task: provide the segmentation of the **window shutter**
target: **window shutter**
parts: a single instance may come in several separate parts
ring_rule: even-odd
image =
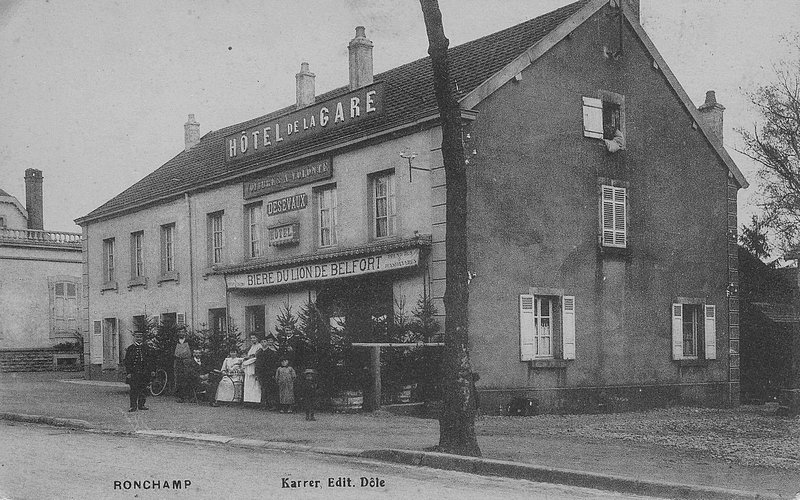
[[[627,248],[627,189],[623,187],[615,187],[607,185],[601,185],[601,214],[602,236],[602,245],[612,247]]]
[[[602,100],[588,97],[583,97],[583,133],[585,137],[601,139],[603,138],[603,105]]]
[[[621,247],[626,247],[627,241],[627,215],[626,188],[619,187],[614,189],[614,246]]]
[[[575,359],[576,355],[575,348],[575,296],[564,296],[562,308],[562,328],[563,350],[563,359],[568,360]]]
[[[683,327],[682,320],[683,320],[682,315],[683,309],[682,304],[672,304],[672,356],[675,361],[683,358],[683,335],[682,331]]]
[[[176,316],[176,323],[179,328],[187,326],[186,325],[186,313],[177,313]]]
[[[519,309],[520,315],[520,357],[521,361],[529,361],[534,359],[536,346],[535,343],[534,318],[534,295],[522,294],[520,297]]]
[[[91,359],[91,363],[96,364],[102,364],[103,358],[103,346],[102,325],[102,321],[97,321],[93,321],[93,328],[90,345]]]
[[[705,305],[705,359],[716,359],[716,326],[715,305]]]
[[[113,362],[115,366],[119,364],[121,359],[124,357],[123,352],[123,348],[121,344],[120,337],[120,329],[119,320],[116,318],[112,318],[113,338],[113,355],[114,357]]]

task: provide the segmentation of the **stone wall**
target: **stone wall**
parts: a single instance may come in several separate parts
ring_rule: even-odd
[[[83,354],[78,352],[59,350],[51,348],[43,349],[12,349],[0,350],[0,372],[30,372],[53,371],[79,371],[83,369]]]

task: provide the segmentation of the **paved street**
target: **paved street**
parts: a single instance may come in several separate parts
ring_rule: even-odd
[[[84,498],[272,498],[277,495],[288,498],[429,498],[434,496],[439,499],[491,498],[562,499],[642,498],[597,490],[529,482],[522,480],[477,476],[463,473],[301,453],[258,451],[204,444],[192,444],[140,437],[130,437],[79,432],[34,425],[0,422],[0,498],[19,499]],[[383,480],[383,486],[361,486],[361,477]],[[343,478],[351,481],[352,486],[330,487],[327,482]],[[282,488],[293,481],[298,481],[299,488]],[[139,481],[149,489],[134,488],[134,481]],[[303,486],[303,480],[320,483]],[[160,489],[151,489],[154,481],[160,484]]]

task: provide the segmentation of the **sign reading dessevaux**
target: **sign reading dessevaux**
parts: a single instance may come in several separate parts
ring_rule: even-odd
[[[246,199],[252,198],[325,179],[331,178],[332,174],[331,162],[329,158],[324,160],[280,172],[264,177],[243,183],[243,197]]]
[[[274,270],[228,276],[228,288],[258,288],[304,282],[348,277],[416,266],[419,262],[419,249],[411,249],[398,252],[339,260],[325,263],[315,263]]]
[[[308,197],[306,193],[302,193],[294,195],[266,202],[267,215],[270,216],[276,215],[287,212],[299,210],[306,208],[308,201]]]
[[[246,129],[226,137],[224,142],[226,162],[238,160],[266,153],[277,147],[322,133],[352,123],[365,120],[384,113],[384,87],[381,81],[333,99],[322,102]]]

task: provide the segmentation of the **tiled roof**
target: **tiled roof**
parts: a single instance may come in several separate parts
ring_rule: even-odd
[[[270,165],[355,139],[395,128],[438,113],[434,92],[431,63],[427,57],[375,75],[374,80],[385,82],[385,114],[366,123],[354,123],[283,147],[264,154],[252,161],[243,160],[238,163],[225,164],[224,136],[295,111],[294,104],[258,118],[207,133],[194,148],[180,153],[150,174],[78,221],[87,220],[181,194],[189,190],[250,171],[255,161],[262,165]],[[540,40],[585,5],[589,0],[581,0],[531,20],[450,49],[449,53],[451,78],[456,86],[459,99],[464,96]],[[348,85],[315,97],[317,103],[349,93]]]

